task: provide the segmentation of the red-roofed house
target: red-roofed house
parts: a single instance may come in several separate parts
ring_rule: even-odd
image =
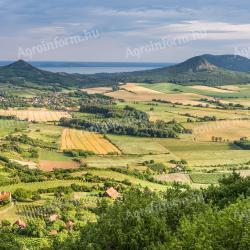
[[[69,221],[66,222],[65,227],[65,228],[69,230],[73,228],[74,224],[73,222],[69,220]]]
[[[0,203],[6,201],[12,202],[11,201],[12,198],[10,197],[12,197],[10,192],[6,192],[2,191],[4,192],[0,192]]]
[[[19,228],[23,229],[27,227],[27,224],[20,219],[19,219],[13,224],[19,226]]]
[[[50,233],[50,235],[57,235],[58,233],[58,231],[56,230],[51,230]]]
[[[106,195],[111,198],[113,199],[117,199],[120,195],[120,193],[112,187],[110,187],[110,188],[106,190]]]
[[[54,222],[58,220],[60,218],[58,214],[53,214],[49,216],[49,220],[50,222]]]

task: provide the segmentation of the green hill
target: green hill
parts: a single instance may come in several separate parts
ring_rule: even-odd
[[[147,83],[156,82],[169,82],[187,85],[202,84],[211,86],[231,84],[245,84],[250,83],[250,74],[248,73],[230,70],[217,66],[209,60],[207,55],[194,57],[182,63],[173,66],[150,70],[125,73],[113,74],[111,77],[113,81],[132,82],[143,82]],[[225,60],[223,66],[222,63],[223,59],[217,60],[218,60],[216,64],[225,67],[229,67],[229,63]],[[230,68],[236,68],[237,62]],[[245,69],[247,67],[245,64]],[[238,60],[236,57],[236,61]]]
[[[205,55],[194,57],[186,61],[173,66],[160,68],[156,69],[131,72],[117,73],[103,73],[90,75],[59,73],[54,73],[38,69],[27,63],[21,60],[4,67],[0,67],[0,83],[6,83],[21,86],[25,86],[48,87],[53,88],[60,87],[79,87],[81,88],[88,87],[114,85],[120,82],[142,82],[146,83],[159,82],[165,82],[176,83],[184,85],[190,85],[201,84],[211,86],[234,84],[245,84],[250,83],[250,60],[244,57],[228,55],[221,56]]]

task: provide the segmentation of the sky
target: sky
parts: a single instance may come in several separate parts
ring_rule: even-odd
[[[15,60],[20,59],[38,61],[109,61],[132,62],[179,62],[193,56],[204,54],[239,54],[250,58],[250,21],[249,17],[250,7],[250,0],[244,0],[151,0],[31,0],[0,0],[0,60]]]

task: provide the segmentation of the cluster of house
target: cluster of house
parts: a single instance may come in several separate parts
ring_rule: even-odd
[[[21,229],[25,229],[27,227],[27,223],[26,223],[20,219],[19,219],[13,224],[16,225]],[[48,221],[53,223],[54,222],[60,219],[60,216],[57,214],[52,214],[48,217]],[[73,228],[74,224],[71,220],[68,220],[65,224],[64,226],[66,230],[71,230]],[[50,235],[54,235],[58,234],[58,231],[56,230],[51,230],[50,233]]]
[[[110,198],[115,199],[116,199],[122,195],[115,189],[116,188],[111,187],[106,190],[105,195]],[[11,193],[9,192],[1,192],[0,195],[0,205],[1,203],[2,202],[8,200],[11,202],[12,198],[11,197]],[[25,229],[27,227],[27,223],[26,223],[20,219],[19,219],[13,224],[16,225],[21,229]],[[52,223],[60,219],[60,215],[56,214],[52,214],[48,217],[48,221]],[[65,229],[70,230],[73,228],[74,224],[71,220],[68,220],[65,224]],[[50,233],[52,235],[57,235],[59,231],[55,230],[51,230]]]

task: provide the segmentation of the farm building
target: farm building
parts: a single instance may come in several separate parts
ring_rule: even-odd
[[[117,199],[120,195],[120,193],[112,187],[110,187],[110,188],[106,190],[106,195],[111,198],[113,199]]]
[[[52,235],[57,235],[58,233],[58,231],[56,230],[51,230],[49,234]]]
[[[13,224],[16,225],[20,228],[23,229],[27,227],[27,224],[20,219],[19,219]]]
[[[73,228],[74,224],[73,222],[69,220],[69,221],[66,222],[65,227],[66,229],[71,230]]]
[[[10,197],[12,197],[10,192],[6,192],[2,191],[4,192],[0,192],[0,204],[6,201],[12,202],[11,201],[12,198]]]
[[[60,218],[58,214],[53,214],[51,215],[50,215],[48,219],[49,219],[50,222],[54,222],[58,220]]]

